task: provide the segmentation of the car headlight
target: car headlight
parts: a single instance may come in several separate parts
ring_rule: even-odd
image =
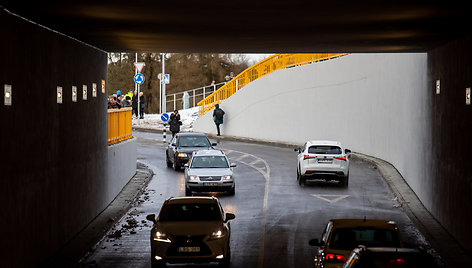
[[[210,239],[220,239],[224,237],[225,237],[226,234],[225,234],[224,230],[219,228],[219,229],[216,230],[211,234]]]
[[[232,176],[230,175],[226,175],[221,177],[223,178],[221,179],[226,180],[232,180]]]
[[[186,158],[187,157],[187,153],[178,153],[178,155],[177,156],[181,158]]]
[[[160,242],[171,243],[171,241],[165,233],[158,231],[156,231],[153,236],[153,240],[156,241]]]
[[[189,175],[189,182],[193,182],[191,181],[195,182],[199,180],[199,178],[200,177],[196,176],[191,175],[190,177]]]

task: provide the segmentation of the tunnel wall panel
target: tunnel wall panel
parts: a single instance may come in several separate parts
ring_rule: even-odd
[[[107,95],[101,91],[101,80],[107,80],[107,54],[103,51],[18,17],[0,9],[0,60],[1,64],[0,79],[1,94],[0,111],[1,124],[0,137],[2,160],[0,164],[0,202],[2,206],[0,229],[3,267],[33,267],[44,261],[67,243],[108,205],[126,182],[123,178],[110,177],[109,170],[120,170],[112,168],[115,163],[108,163],[107,128]],[[12,106],[4,106],[4,84],[12,86]],[[58,105],[56,94],[57,85],[63,87],[63,103]],[[77,86],[77,102],[72,102],[72,86]],[[130,177],[136,166],[135,157],[133,167],[122,174]],[[92,82],[97,84],[97,97],[92,97]],[[87,100],[83,100],[82,85],[87,85]]]

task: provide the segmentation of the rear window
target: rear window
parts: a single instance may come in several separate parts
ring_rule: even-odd
[[[342,154],[342,151],[340,147],[336,146],[315,145],[314,145],[312,146],[310,146],[308,150],[308,153],[315,154]]]
[[[330,242],[330,248],[333,249],[347,250],[351,250],[359,245],[363,245],[369,247],[401,247],[400,242],[396,231],[392,230],[388,230],[369,228],[358,228],[354,229],[348,228],[336,228],[333,232]]]
[[[218,205],[214,204],[170,204],[163,207],[159,215],[159,221],[219,221],[222,219],[220,210]]]

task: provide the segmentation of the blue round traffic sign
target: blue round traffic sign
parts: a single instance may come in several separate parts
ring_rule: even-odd
[[[139,85],[143,84],[145,79],[144,75],[140,73],[139,73],[135,75],[134,78],[135,83]]]
[[[161,119],[163,122],[167,122],[169,119],[169,115],[166,113],[165,113],[161,115]]]

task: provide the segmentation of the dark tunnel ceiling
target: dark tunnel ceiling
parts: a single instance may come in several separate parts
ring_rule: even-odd
[[[134,0],[94,1],[86,0],[64,1],[34,1],[16,0],[8,1],[0,0],[1,6],[12,13],[102,49],[109,52],[128,51],[169,52],[207,52],[244,53],[257,52],[269,53],[276,52],[408,52],[427,51],[449,41],[471,33],[471,9],[466,1],[455,2],[451,1],[392,0],[380,1],[363,0],[357,1],[311,1],[291,0],[251,1],[247,0],[239,1],[212,0],[206,1],[175,0],[171,1],[144,1]]]

